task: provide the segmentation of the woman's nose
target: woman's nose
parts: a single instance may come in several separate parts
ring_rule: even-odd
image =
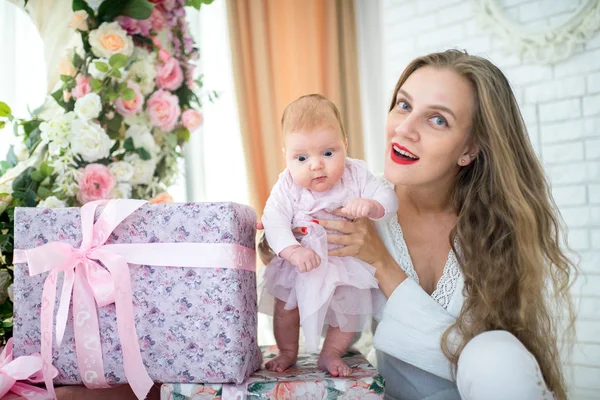
[[[415,141],[419,139],[419,135],[418,126],[419,119],[414,115],[410,115],[405,118],[398,121],[396,126],[394,129],[395,133],[402,136],[407,138],[407,139]]]

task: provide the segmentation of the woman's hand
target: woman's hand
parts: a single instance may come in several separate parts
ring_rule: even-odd
[[[264,225],[260,221],[256,223],[256,230],[263,230],[260,238],[258,244],[258,254],[261,261],[264,265],[268,265],[268,264],[275,256],[275,254],[268,244],[264,230]],[[305,235],[307,232],[307,228],[298,227],[292,230],[292,231],[296,236],[301,235]]]
[[[332,244],[341,245],[342,247],[328,251],[330,256],[353,256],[367,263],[375,266],[385,260],[389,253],[379,236],[371,220],[367,218],[359,218],[353,221],[341,220],[320,220],[317,222],[327,230],[340,232],[336,234],[328,234],[328,242]],[[342,217],[348,217],[348,215],[339,210],[332,213]]]
[[[322,220],[316,221],[321,225],[328,230],[340,232],[336,234],[328,234],[328,243],[341,245],[342,247],[328,251],[328,256],[353,256],[371,265],[376,268],[375,276],[379,283],[380,288],[385,296],[389,297],[394,291],[407,277],[403,270],[396,262],[388,251],[376,230],[372,221],[366,218],[360,218],[353,221],[341,220]],[[344,217],[348,216],[339,210],[332,214]]]

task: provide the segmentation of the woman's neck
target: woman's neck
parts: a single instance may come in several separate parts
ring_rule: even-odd
[[[395,190],[399,198],[399,202],[403,208],[409,208],[418,215],[455,213],[454,204],[453,206],[450,186],[446,187],[440,185],[435,187],[431,186],[420,186],[422,187],[396,185]]]

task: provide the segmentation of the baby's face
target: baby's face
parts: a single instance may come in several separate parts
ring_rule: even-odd
[[[346,147],[346,142],[340,131],[329,126],[324,126],[311,131],[301,130],[288,132],[285,137],[286,145],[285,149],[287,166],[295,183],[312,191],[323,192],[333,187],[341,178],[345,167]]]

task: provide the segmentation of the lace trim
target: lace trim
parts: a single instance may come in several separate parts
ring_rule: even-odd
[[[454,293],[461,274],[455,253],[451,249],[443,270],[442,274],[431,297],[445,309],[447,309]],[[419,283],[419,279],[411,259],[406,243],[404,239],[402,230],[397,218],[397,216],[388,220],[388,227],[392,237],[395,252],[400,265],[408,277]]]

